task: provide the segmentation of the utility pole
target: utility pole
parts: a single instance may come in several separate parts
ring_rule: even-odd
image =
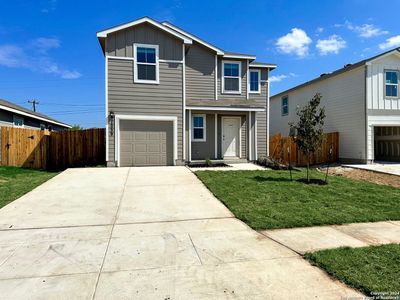
[[[39,101],[35,100],[28,100],[28,103],[32,104],[33,110],[35,113],[36,111],[36,105],[40,104],[39,103]]]

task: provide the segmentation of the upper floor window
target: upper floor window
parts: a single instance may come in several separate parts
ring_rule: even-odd
[[[250,77],[249,84],[250,88],[249,89],[250,93],[260,93],[260,70],[252,70],[248,73],[250,73]]]
[[[222,81],[223,93],[240,94],[241,92],[241,64],[240,62],[224,61],[223,64],[223,72]]]
[[[281,112],[282,116],[288,115],[289,110],[288,103],[288,96],[284,96],[281,100]]]
[[[135,63],[134,70],[134,81],[141,83],[159,83],[159,74],[158,49],[158,45],[134,44],[135,58],[134,65]]]
[[[192,120],[192,140],[195,141],[206,141],[206,116],[204,115],[193,115]]]
[[[398,71],[386,71],[385,74],[385,84],[386,96],[389,97],[398,97]]]
[[[24,127],[24,119],[23,117],[15,116],[14,114],[13,119],[13,125],[16,127]]]

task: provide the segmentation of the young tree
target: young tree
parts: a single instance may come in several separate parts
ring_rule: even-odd
[[[299,121],[295,124],[289,122],[290,130],[290,136],[293,137],[295,142],[301,151],[306,155],[307,159],[307,183],[310,180],[309,175],[309,168],[310,164],[311,154],[318,150],[321,145],[323,141],[323,128],[325,116],[325,108],[319,108],[321,100],[321,96],[318,92],[302,109],[298,108],[296,113],[299,117]]]

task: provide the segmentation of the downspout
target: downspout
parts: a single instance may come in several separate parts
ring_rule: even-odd
[[[364,74],[364,89],[365,95],[364,100],[364,108],[365,134],[365,161],[368,165],[369,162],[368,153],[368,130],[369,132],[368,123],[368,87],[367,83],[368,77],[368,64],[365,65]],[[374,132],[371,132],[371,143],[374,142]]]

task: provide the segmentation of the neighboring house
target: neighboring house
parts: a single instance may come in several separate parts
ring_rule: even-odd
[[[259,157],[268,155],[268,72],[276,67],[272,64],[257,62],[254,55],[227,52],[167,22],[160,23],[146,17],[96,33],[105,56],[106,90],[107,146],[106,159],[109,166],[177,165],[204,159],[218,160],[223,159],[233,161],[245,160],[254,161]]]
[[[30,110],[2,99],[0,99],[0,126],[17,127],[21,128],[38,129],[47,129],[57,131],[59,131],[71,128],[71,126],[51,118],[47,116]]]
[[[284,135],[289,135],[289,122],[297,121],[296,108],[304,106],[317,92],[322,94],[321,105],[326,108],[325,132],[339,132],[339,159],[344,162],[369,163],[375,160],[400,161],[400,99],[399,91],[400,49],[395,49],[353,64],[346,64],[343,68],[327,74],[323,74],[315,79],[280,93],[272,97],[270,102],[270,135],[280,133]]]

